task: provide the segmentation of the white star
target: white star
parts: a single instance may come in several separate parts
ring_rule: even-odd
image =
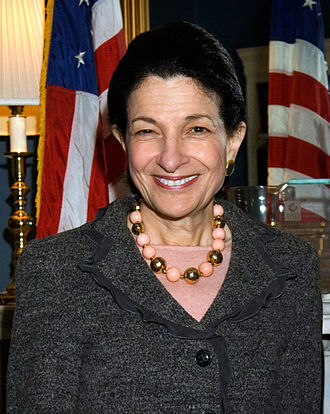
[[[81,64],[84,64],[85,66],[84,58],[84,54],[85,56],[86,50],[85,52],[81,52],[77,55],[75,55],[75,57],[78,61],[77,68],[79,68]]]
[[[313,10],[313,5],[317,4],[317,2],[312,0],[305,0],[305,4],[304,2],[303,7],[310,7],[310,10],[314,11]]]
[[[79,6],[81,6],[85,1],[86,3],[89,7],[89,0],[79,0]]]

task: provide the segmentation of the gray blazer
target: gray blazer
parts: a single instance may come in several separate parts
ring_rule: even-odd
[[[96,220],[76,229],[30,243],[24,251],[17,267],[17,307],[15,315],[8,370],[8,413],[181,413],[300,413],[319,413],[321,404],[321,307],[317,254],[308,243],[254,221],[228,202],[220,201],[225,207],[225,218],[233,233],[232,256],[224,284],[204,318],[198,323],[181,307],[155,278],[140,254],[126,225],[126,217],[132,206],[132,199],[123,199],[115,202],[100,212]]]

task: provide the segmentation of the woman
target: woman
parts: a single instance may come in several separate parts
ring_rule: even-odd
[[[228,53],[209,33],[189,23],[172,23],[142,34],[132,42],[113,75],[108,94],[109,114],[113,132],[127,152],[131,178],[140,195],[137,204],[133,198],[117,200],[98,214],[96,220],[77,229],[31,243],[22,254],[17,270],[18,296],[9,366],[8,387],[8,413],[263,413],[316,413],[320,411],[321,375],[321,323],[317,255],[307,243],[256,222],[226,201],[214,198],[233,164],[246,130],[244,105],[241,90]]]

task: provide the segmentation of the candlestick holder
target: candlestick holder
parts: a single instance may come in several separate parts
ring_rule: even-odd
[[[7,152],[3,155],[11,160],[11,170],[14,182],[10,189],[14,199],[14,212],[7,220],[8,227],[14,237],[14,245],[12,257],[12,269],[14,271],[20,254],[27,243],[29,234],[34,227],[34,219],[25,211],[26,201],[26,196],[30,189],[25,183],[24,181],[26,174],[26,158],[33,156],[33,153],[27,152]],[[10,282],[5,291],[0,294],[0,304],[15,303],[16,297],[16,289],[15,276],[13,272]]]

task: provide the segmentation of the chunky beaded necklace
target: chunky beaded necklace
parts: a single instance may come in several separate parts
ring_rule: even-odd
[[[167,268],[166,260],[162,257],[156,256],[156,251],[154,247],[150,245],[150,237],[144,231],[144,225],[142,221],[141,206],[140,202],[134,205],[134,211],[129,214],[129,219],[132,224],[132,231],[136,236],[136,242],[142,249],[142,253],[143,257],[150,260],[150,267],[154,273],[163,273],[170,282],[176,282],[180,279],[184,279],[187,283],[192,284],[196,283],[200,277],[207,277],[212,275],[214,266],[218,266],[223,260],[222,252],[225,246],[224,240],[225,238],[225,230],[224,232],[225,221],[223,217],[224,210],[222,206],[214,203],[213,210],[214,215],[213,222],[213,230],[212,235],[213,239],[212,248],[207,254],[206,261],[200,264],[198,268],[190,267],[186,269],[183,273],[176,267]]]

